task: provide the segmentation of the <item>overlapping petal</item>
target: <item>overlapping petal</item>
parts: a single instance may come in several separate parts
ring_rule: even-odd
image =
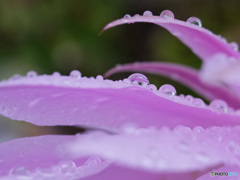
[[[229,44],[223,39],[204,28],[196,25],[189,22],[182,21],[175,19],[169,15],[164,17],[160,16],[153,16],[151,14],[147,15],[140,16],[138,15],[131,17],[128,16],[114,21],[106,25],[103,29],[103,31],[118,25],[139,22],[151,23],[156,24],[168,30],[172,34],[182,41],[185,44],[197,55],[202,59],[200,60],[206,61],[210,57],[215,54],[219,53],[223,53],[231,57],[238,59],[240,58],[240,53],[237,51]]]
[[[202,102],[204,101],[192,98],[191,101],[181,96],[177,96],[152,89],[152,85],[140,85],[127,79],[123,81],[114,81],[90,78],[74,78],[67,76],[50,76],[44,75],[33,77],[25,77],[15,80],[4,81],[0,83],[0,114],[15,120],[23,120],[38,125],[78,125],[90,127],[95,127],[115,131],[117,131],[126,124],[132,123],[136,124],[140,127],[144,127],[157,126],[155,127],[167,126],[172,128],[178,125],[182,125],[190,127],[200,126],[204,127],[217,126],[232,126],[240,124],[240,117],[238,113],[233,111],[225,109],[221,113],[221,107],[209,107]]]
[[[63,180],[67,178],[70,179],[78,179],[83,177],[87,177],[91,175],[99,172],[106,168],[110,163],[107,161],[97,161],[93,159],[83,158],[72,161],[68,159],[61,158],[59,155],[60,150],[59,146],[70,141],[74,139],[73,136],[47,135],[48,136],[31,137],[27,138],[17,139],[7,142],[0,144],[0,179],[4,179],[8,180],[15,179],[28,179],[32,180],[39,179],[56,179]]]
[[[239,94],[234,93],[228,88],[216,83],[208,83],[202,80],[202,77],[198,70],[192,68],[177,64],[170,63],[154,62],[147,62],[143,63],[135,63],[131,64],[119,65],[112,69],[108,71],[105,75],[107,78],[113,74],[120,72],[129,71],[147,73],[162,75],[172,79],[185,85],[189,87],[193,90],[209,100],[218,99],[222,99],[226,101],[232,107],[236,108],[240,107],[240,99],[237,95]],[[205,76],[207,80],[216,76],[209,76],[210,73],[213,73],[212,71],[210,72],[207,69]],[[215,65],[216,68],[216,64]]]
[[[221,128],[217,127],[205,129],[197,127],[192,130],[188,127],[178,126],[173,131],[165,127],[159,130],[153,128],[143,129],[135,129],[128,126],[122,134],[112,135],[101,133],[96,133],[79,136],[71,143],[67,143],[65,147],[66,151],[69,151],[70,157],[80,157],[90,155],[96,155],[107,159],[111,159],[116,166],[128,168],[135,170],[151,172],[153,177],[149,179],[159,179],[172,173],[172,175],[176,174],[180,175],[182,174],[190,176],[192,177],[189,179],[195,179],[202,174],[223,165],[234,165],[240,168],[240,163],[239,159],[240,155],[240,144],[239,137],[240,129],[239,127],[231,128]]]

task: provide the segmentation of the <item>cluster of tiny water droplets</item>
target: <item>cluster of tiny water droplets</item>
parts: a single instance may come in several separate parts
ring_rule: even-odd
[[[53,166],[49,168],[35,168],[32,172],[26,167],[17,167],[13,168],[9,171],[9,175],[12,176],[13,176],[17,179],[35,180],[37,178],[51,179],[59,177],[72,177],[76,176],[78,174],[82,175],[84,170],[84,168],[94,167],[99,165],[102,161],[100,158],[93,156],[95,157],[91,157],[81,166],[77,167],[75,163],[73,161],[69,160],[65,160],[60,162],[56,165]]]
[[[187,23],[196,25],[200,27],[202,27],[202,23],[200,19],[196,17],[190,17],[189,19],[188,17]]]

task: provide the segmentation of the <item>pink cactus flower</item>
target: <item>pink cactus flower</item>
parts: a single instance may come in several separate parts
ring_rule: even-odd
[[[159,16],[155,16],[149,11],[145,11],[143,15],[126,16],[110,23],[104,27],[103,31],[118,25],[139,22],[153,23],[166,29],[191,49],[203,61],[201,70],[193,69],[182,65],[166,63],[137,63],[118,66],[106,73],[105,78],[116,72],[131,71],[164,75],[182,83],[212,102],[208,105],[201,99],[177,93],[174,87],[168,84],[162,85],[158,90],[155,85],[151,84],[146,76],[139,73],[135,73],[125,79],[117,81],[105,79],[100,75],[95,78],[83,77],[79,71],[73,70],[68,77],[56,73],[49,75],[37,75],[34,71],[30,71],[26,76],[14,76],[9,79],[0,82],[0,114],[13,120],[24,121],[40,126],[78,126],[93,130],[81,134],[71,135],[48,135],[15,139],[0,144],[0,180],[49,180],[53,179],[64,180],[131,180],[135,179],[139,180],[182,179],[187,180],[196,179],[201,180],[210,179],[213,175],[220,178],[216,172],[229,173],[227,178],[240,179],[240,149],[240,92],[240,54],[236,43],[229,43],[224,39],[203,28],[200,19],[193,17],[189,18],[186,22],[175,19],[172,11],[166,10]]]

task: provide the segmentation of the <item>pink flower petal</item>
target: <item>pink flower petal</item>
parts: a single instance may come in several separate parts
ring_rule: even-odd
[[[227,88],[215,83],[215,84],[206,83],[202,81],[198,71],[189,67],[171,63],[151,62],[147,62],[145,63],[137,63],[122,65],[116,67],[108,71],[105,75],[105,77],[108,77],[115,73],[127,71],[140,72],[148,73],[157,74],[165,76],[182,83],[183,84],[191,88],[196,92],[200,94],[206,98],[210,100],[217,99],[222,99],[226,101],[231,107],[236,108],[240,107],[240,98],[238,98],[237,94],[233,93],[228,89]],[[211,76],[206,75],[207,78],[211,78]]]
[[[188,127],[178,126],[172,131],[167,128],[163,128],[159,130],[149,128],[147,129],[134,129],[127,126],[124,133],[116,135],[112,135],[100,133],[94,133],[86,135],[79,135],[75,141],[65,144],[65,152],[70,151],[66,156],[75,157],[82,157],[92,155],[94,155],[111,160],[116,165],[122,167],[155,173],[162,175],[168,173],[184,173],[191,173],[195,172],[195,175],[203,171],[207,172],[211,169],[221,166],[231,164],[240,167],[240,143],[239,139],[240,127],[228,128],[212,127],[214,128],[204,129],[198,126],[192,130]]]
[[[0,179],[14,179],[21,178],[38,179],[66,179],[66,177],[69,179],[78,179],[101,171],[109,165],[109,162],[105,161],[89,165],[89,161],[87,158],[77,159],[74,162],[70,160],[64,159],[59,157],[59,150],[60,152],[59,146],[72,140],[73,140],[73,136],[55,136],[47,136],[33,137],[18,139],[7,142],[0,144]]]
[[[45,75],[34,77],[25,77],[15,80],[4,81],[0,83],[0,114],[15,120],[23,120],[38,125],[77,125],[101,128],[117,131],[126,124],[133,123],[140,127],[147,127],[154,126],[158,127],[165,126],[174,127],[177,125],[182,125],[191,127],[200,126],[204,127],[215,126],[223,126],[225,125],[232,126],[240,124],[240,116],[235,112],[225,106],[222,108],[221,104],[211,107],[204,104],[202,100],[192,98],[191,101],[184,97],[171,94],[162,91],[162,89],[169,89],[168,85],[158,91],[151,85],[144,84],[140,85],[134,81],[132,82],[128,79],[116,82],[109,80],[105,80],[90,78],[75,78],[64,76],[50,76]]]
[[[106,25],[103,29],[103,31],[118,25],[124,24],[128,24],[138,22],[154,23],[166,29],[172,34],[182,41],[185,44],[197,55],[204,61],[209,57],[217,53],[223,53],[230,57],[234,57],[239,60],[240,56],[240,53],[234,49],[231,45],[224,41],[222,38],[215,35],[213,33],[206,29],[190,23],[167,17],[147,15],[140,16],[126,17],[114,21]]]

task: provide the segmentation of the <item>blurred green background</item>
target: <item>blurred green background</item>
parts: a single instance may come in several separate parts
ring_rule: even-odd
[[[65,75],[69,74],[70,70],[76,69],[80,70],[84,76],[95,76],[99,74],[103,74],[108,70],[117,64],[121,64],[139,61],[158,61],[175,62],[188,65],[196,68],[200,67],[201,61],[186,47],[179,41],[165,30],[153,24],[142,24],[124,25],[108,30],[101,35],[98,35],[106,24],[127,14],[133,15],[137,13],[141,14],[146,10],[152,11],[154,15],[159,15],[162,10],[168,9],[173,11],[176,19],[186,20],[191,16],[195,16],[200,18],[204,27],[227,38],[229,42],[233,41],[240,42],[240,0],[164,0],[118,0],[91,0],[87,1],[79,0],[0,0],[0,79],[5,79],[17,73],[24,75],[30,70],[34,70],[41,74],[50,74],[55,71]],[[158,87],[162,84],[171,82],[174,85],[179,93],[187,94],[192,92],[182,86],[167,79],[149,75],[151,83],[155,83]],[[112,76],[113,79],[126,78],[129,74],[125,73]]]

